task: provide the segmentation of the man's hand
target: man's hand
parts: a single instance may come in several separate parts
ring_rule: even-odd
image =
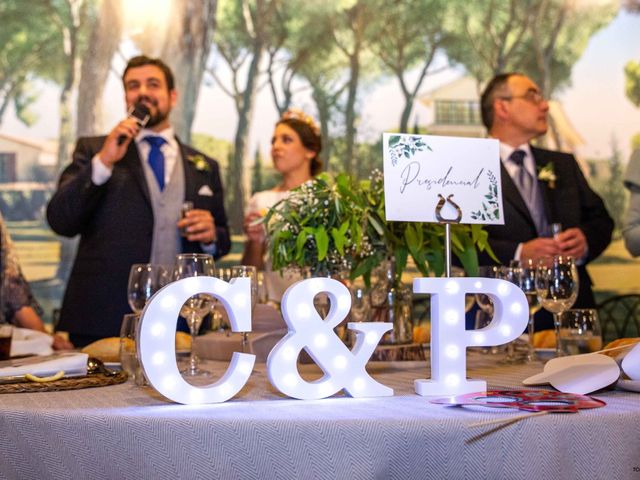
[[[102,148],[98,154],[99,158],[106,167],[112,168],[114,164],[121,160],[124,156],[131,141],[140,132],[140,127],[135,118],[127,118],[122,121],[110,132],[105,141]],[[121,145],[117,144],[120,137],[124,137],[125,141]]]
[[[193,209],[186,212],[185,217],[178,221],[177,226],[182,231],[186,231],[186,236],[187,240],[200,243],[209,244],[216,241],[217,238],[214,219],[209,210]]]
[[[560,249],[560,253],[564,255],[568,255],[573,257],[577,260],[583,258],[587,252],[588,245],[586,237],[582,231],[578,228],[574,227],[563,231],[556,235],[555,239]]]
[[[558,255],[562,253],[558,243],[555,239],[549,238],[536,238],[534,239],[523,243],[520,255],[520,260],[524,262],[531,259],[535,262],[540,258]]]

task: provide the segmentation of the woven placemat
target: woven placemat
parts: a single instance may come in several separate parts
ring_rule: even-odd
[[[124,383],[128,377],[128,373],[121,371],[114,375],[105,375],[100,373],[88,375],[83,377],[64,378],[56,381],[42,383],[34,382],[28,382],[0,385],[0,394],[9,393],[38,392],[45,392],[69,390],[98,387]]]

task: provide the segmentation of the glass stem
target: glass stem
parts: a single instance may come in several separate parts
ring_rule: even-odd
[[[531,362],[535,360],[535,356],[534,335],[535,331],[534,330],[534,315],[530,313],[529,317],[528,326],[528,336],[529,340],[528,345],[528,349],[527,362]]]
[[[198,358],[195,353],[195,341],[197,334],[197,327],[198,323],[197,319],[192,313],[192,317],[190,320],[189,325],[191,336],[191,347],[189,365],[189,369],[190,375],[195,375],[197,371],[198,367]]]
[[[557,357],[561,356],[560,343],[560,314],[556,313],[553,314],[554,323],[554,327],[556,338],[556,357]]]

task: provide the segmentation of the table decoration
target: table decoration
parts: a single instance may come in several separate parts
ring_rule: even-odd
[[[345,174],[334,176],[325,173],[293,190],[288,198],[283,200],[271,209],[264,218],[269,240],[269,253],[274,270],[297,268],[311,276],[328,276],[353,280],[362,276],[367,287],[371,286],[371,303],[377,320],[394,322],[394,329],[385,343],[411,343],[412,322],[410,289],[401,283],[402,275],[410,256],[421,274],[441,276],[445,269],[444,242],[444,226],[425,222],[390,222],[386,220],[385,207],[384,178],[382,172],[375,170],[368,180],[357,181]],[[489,251],[487,232],[479,225],[452,225],[452,244],[453,252],[469,274],[476,274],[478,267],[476,250]],[[372,286],[372,274],[377,267],[382,273],[374,277]]]

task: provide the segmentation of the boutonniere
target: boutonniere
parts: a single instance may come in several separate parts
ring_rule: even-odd
[[[541,181],[546,182],[551,189],[555,189],[555,182],[557,181],[557,177],[555,173],[554,166],[553,162],[549,162],[543,167],[539,169],[537,178]]]
[[[210,167],[209,163],[205,160],[204,156],[200,154],[193,155],[188,155],[187,160],[192,163],[196,170],[199,171],[210,172]]]

